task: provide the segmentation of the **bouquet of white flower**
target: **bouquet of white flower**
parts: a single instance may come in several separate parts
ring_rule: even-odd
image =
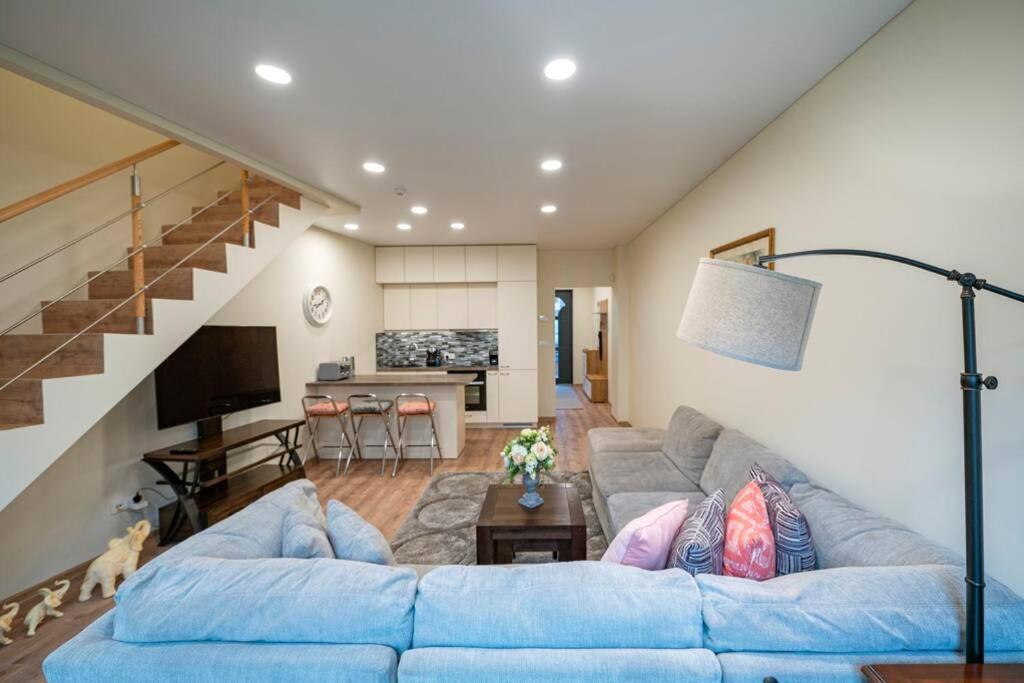
[[[501,453],[504,465],[509,477],[509,481],[513,481],[516,475],[522,473],[532,478],[538,476],[540,471],[553,469],[557,450],[554,446],[551,433],[549,427],[543,427],[539,429],[523,429],[520,435],[506,444]]]

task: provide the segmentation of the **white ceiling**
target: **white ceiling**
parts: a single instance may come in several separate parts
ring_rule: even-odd
[[[282,2],[278,0],[0,0],[0,42],[302,180],[362,205],[357,238],[380,244],[535,242],[547,247],[606,248],[629,241],[903,8],[907,0],[391,0]],[[542,77],[543,64],[557,56],[571,56],[579,64],[575,78],[558,84]],[[287,68],[295,79],[289,86],[272,86],[255,77],[252,66],[263,61]],[[541,174],[537,164],[548,155],[565,160],[560,174]],[[370,177],[360,166],[369,157],[387,164],[386,174]],[[407,211],[414,202],[429,206],[430,214],[418,218]],[[540,204],[557,203],[557,214],[541,215]],[[460,234],[447,228],[454,219],[467,224]],[[398,232],[396,222],[412,222],[413,231]],[[338,230],[347,218],[321,222]],[[408,188],[404,199],[392,193],[395,185]]]

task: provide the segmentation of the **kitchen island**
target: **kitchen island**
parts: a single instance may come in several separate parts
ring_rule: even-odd
[[[409,373],[358,375],[345,380],[309,382],[305,387],[308,395],[328,395],[339,401],[348,401],[348,396],[356,394],[373,394],[381,399],[394,400],[399,393],[423,393],[437,404],[434,417],[442,456],[447,459],[459,457],[465,445],[465,386],[474,380],[471,374]],[[414,418],[409,421],[405,441],[409,443],[427,445],[406,447],[406,458],[430,458],[430,444],[429,422],[424,418]],[[380,458],[383,450],[382,446],[366,446],[367,443],[382,444],[384,437],[382,421],[376,417],[365,418],[360,434],[363,457],[368,458]],[[322,444],[336,444],[340,442],[337,421],[323,419],[318,432],[318,442]],[[392,434],[398,439],[397,414],[393,411]],[[330,451],[329,455],[333,458],[335,449],[320,449]],[[329,454],[321,452],[322,457]]]

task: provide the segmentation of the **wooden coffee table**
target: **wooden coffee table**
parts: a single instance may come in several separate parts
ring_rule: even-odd
[[[511,564],[516,552],[533,551],[548,551],[560,562],[586,560],[586,521],[578,492],[574,486],[567,484],[545,484],[538,487],[538,491],[545,501],[540,507],[531,510],[520,506],[517,502],[525,490],[519,485],[491,485],[488,489],[477,523],[477,564]]]

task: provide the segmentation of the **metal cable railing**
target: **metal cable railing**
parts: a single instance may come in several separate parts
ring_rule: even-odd
[[[130,302],[142,295],[159,282],[171,272],[175,270],[241,222],[252,216],[262,206],[276,197],[280,190],[276,190],[267,197],[243,213],[239,218],[232,222],[182,258],[169,268],[154,278],[150,283],[146,284],[88,325],[57,346],[38,360],[12,378],[0,385],[1,392],[41,365],[87,333]],[[205,208],[212,206],[224,198],[220,197]],[[135,254],[129,254],[122,262]],[[174,227],[180,227],[185,221]],[[146,247],[140,247],[139,252]]]

